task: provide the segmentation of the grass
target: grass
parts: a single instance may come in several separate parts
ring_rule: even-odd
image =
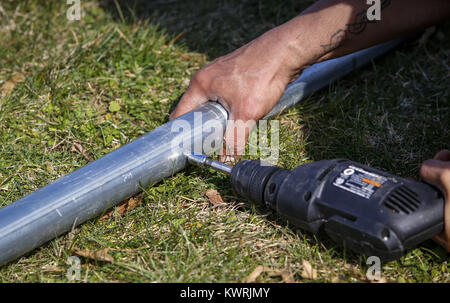
[[[67,21],[65,2],[28,0],[24,1],[3,1],[0,9],[0,87],[8,81],[15,87],[0,100],[0,206],[4,206],[130,141],[167,121],[169,110],[185,90],[193,73],[215,57],[228,52],[257,36],[266,30],[291,18],[312,1],[286,1],[281,4],[274,0],[218,1],[201,4],[197,1],[81,1],[84,14],[79,21]],[[114,215],[106,219],[95,218],[0,269],[0,282],[67,282],[68,258],[77,249],[94,251],[108,248],[114,262],[81,258],[81,281],[170,282],[242,282],[259,264],[270,269],[256,278],[256,282],[279,282],[283,278],[272,271],[286,271],[297,281],[365,281],[366,260],[322,238],[318,239],[288,226],[267,210],[241,200],[231,192],[227,178],[208,170],[190,168],[144,191],[140,205],[121,216]],[[280,166],[291,168],[307,161],[338,157],[345,157],[407,177],[417,178],[420,163],[449,145],[450,106],[448,89],[450,42],[446,37],[450,32],[448,22],[438,26],[429,36],[408,43],[363,69],[312,95],[301,105],[280,116]],[[383,264],[382,276],[388,281],[405,282],[450,282],[448,254],[432,241],[428,241],[399,260]],[[219,190],[226,204],[212,205],[204,193],[211,188]],[[302,275],[306,259],[318,273],[312,280]]]

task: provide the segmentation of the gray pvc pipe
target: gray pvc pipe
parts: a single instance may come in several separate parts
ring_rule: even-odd
[[[0,209],[0,265],[15,259],[91,218],[95,217],[124,199],[139,192],[141,188],[157,182],[183,169],[187,163],[184,154],[187,150],[211,154],[215,147],[203,147],[204,140],[213,139],[219,147],[226,125],[227,113],[219,104],[210,102],[201,106],[195,110],[159,127],[134,141],[69,174],[9,205]],[[288,86],[284,94],[278,103],[265,118],[270,118],[301,101],[304,97],[357,68],[396,46],[401,40],[394,40],[339,58],[316,64],[305,70],[297,80]]]
[[[207,137],[214,135],[215,129],[219,130],[221,137],[226,126],[227,113],[218,103],[209,103],[201,106],[194,112],[188,113],[179,118],[161,126],[120,148],[86,165],[42,188],[5,207],[0,210],[0,264],[10,261],[53,238],[94,217],[128,197],[139,192],[144,187],[159,181],[183,169],[186,164],[185,150],[191,150],[202,153],[202,143]],[[213,148],[203,150],[208,153],[212,152]]]

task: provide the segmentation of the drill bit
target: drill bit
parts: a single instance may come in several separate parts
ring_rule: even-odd
[[[197,165],[214,168],[213,169],[227,174],[231,174],[232,168],[232,166],[227,165],[221,162],[213,160],[207,156],[202,154],[192,153],[186,155],[187,158],[189,162]]]

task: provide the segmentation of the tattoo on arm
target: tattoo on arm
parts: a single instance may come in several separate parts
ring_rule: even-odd
[[[337,48],[346,40],[347,40],[350,34],[355,35],[359,35],[366,30],[367,24],[372,23],[376,23],[376,19],[371,21],[367,19],[367,9],[364,9],[356,14],[353,22],[346,25],[348,29],[341,29],[337,30],[334,34],[332,34],[330,38],[329,43],[321,45],[321,46],[325,53],[333,50]],[[381,4],[381,10],[385,9],[385,8],[391,4],[391,0],[383,0]]]

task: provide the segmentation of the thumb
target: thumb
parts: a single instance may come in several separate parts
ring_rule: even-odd
[[[193,110],[202,104],[207,102],[208,100],[205,94],[203,94],[201,90],[194,87],[190,87],[183,95],[178,104],[174,110],[170,115],[170,121],[184,114]]]
[[[434,156],[434,159],[442,161],[450,161],[450,151],[448,150],[443,150],[439,152]]]

